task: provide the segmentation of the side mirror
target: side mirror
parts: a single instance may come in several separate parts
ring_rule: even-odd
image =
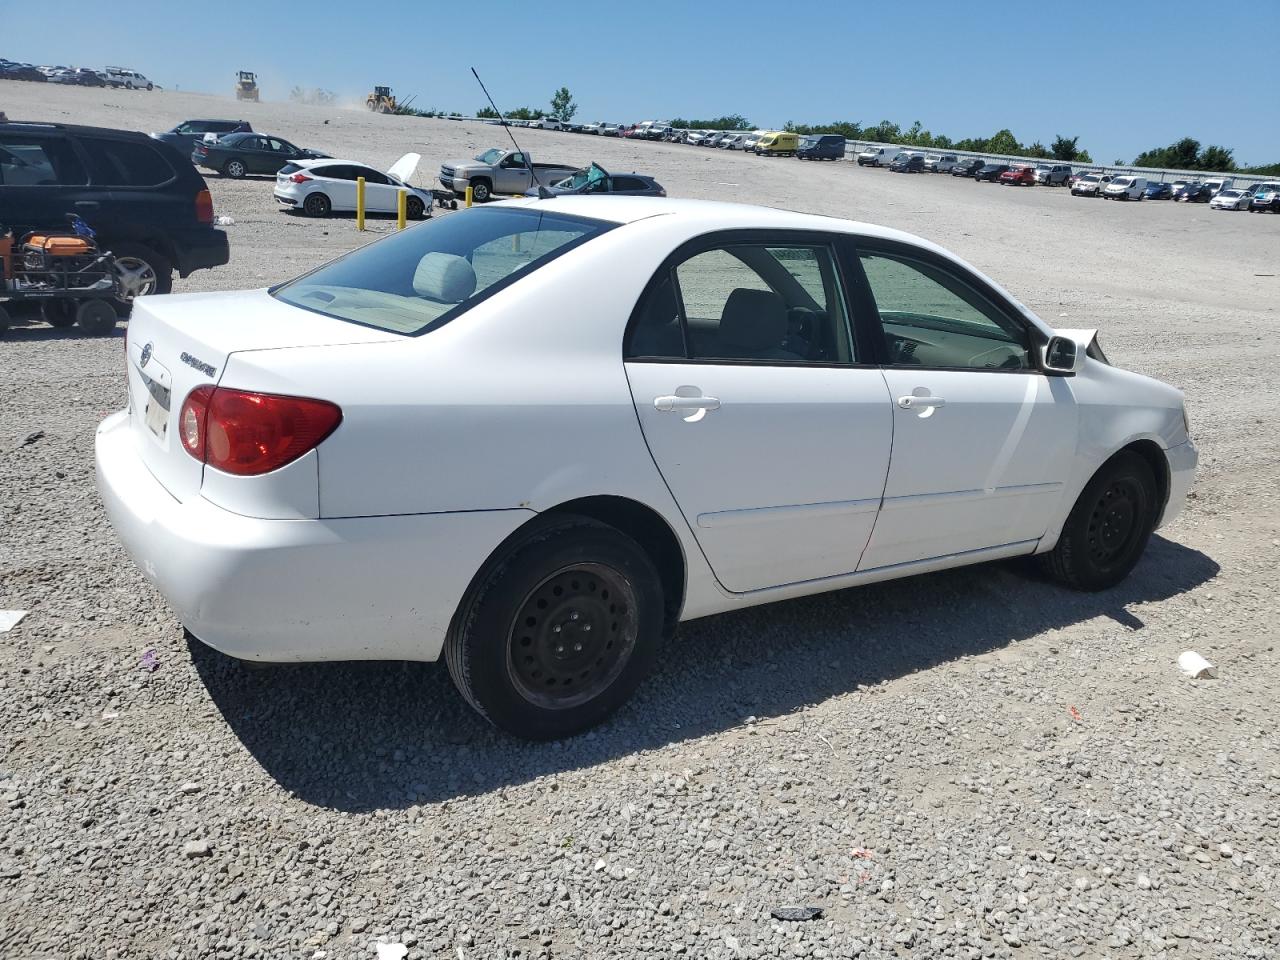
[[[1043,360],[1042,365],[1045,372],[1054,375],[1072,375],[1080,370],[1082,363],[1082,357],[1075,341],[1066,337],[1053,336],[1043,348]]]

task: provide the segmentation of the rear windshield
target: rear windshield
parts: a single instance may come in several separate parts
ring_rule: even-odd
[[[612,228],[616,224],[527,208],[490,208],[443,216],[364,247],[272,291],[278,299],[314,312],[384,330],[413,335],[433,329],[572,248]]]

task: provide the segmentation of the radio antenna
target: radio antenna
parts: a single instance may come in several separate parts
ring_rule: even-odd
[[[539,199],[553,199],[555,195],[543,185],[539,178],[535,167],[528,154],[520,148],[511,131],[511,127],[487,90],[476,70],[473,66],[470,69],[511,140],[517,151],[523,155],[536,185]]]

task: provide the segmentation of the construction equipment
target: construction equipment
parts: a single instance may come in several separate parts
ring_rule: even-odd
[[[255,73],[243,70],[238,72],[238,77],[235,90],[236,100],[250,100],[254,102],[259,102],[259,90]]]
[[[389,86],[375,86],[374,91],[366,97],[366,106],[370,111],[387,114],[395,112],[397,106],[397,102]]]
[[[68,214],[68,229],[32,231],[18,239],[8,227],[0,225],[0,336],[10,321],[6,303],[38,303],[45,320],[55,327],[68,327],[76,323],[86,333],[101,335],[110,333],[116,326],[115,302],[120,296],[114,256],[98,247],[94,231],[77,216]]]

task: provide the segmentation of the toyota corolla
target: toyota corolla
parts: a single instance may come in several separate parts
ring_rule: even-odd
[[[1035,555],[1058,580],[1086,591],[1112,587],[1137,564],[1153,530],[1179,513],[1197,463],[1179,390],[1109,364],[1091,330],[1053,329],[990,279],[928,241],[866,224],[746,206],[650,198],[571,197],[503,203],[446,216],[376,242],[271,290],[140,298],[127,340],[128,408],[106,419],[96,434],[98,485],[116,531],[193,636],[245,660],[444,659],[461,694],[495,725],[525,738],[563,737],[597,723],[627,699],[649,670],[661,641],[680,621],[778,600],[1001,558]]]

